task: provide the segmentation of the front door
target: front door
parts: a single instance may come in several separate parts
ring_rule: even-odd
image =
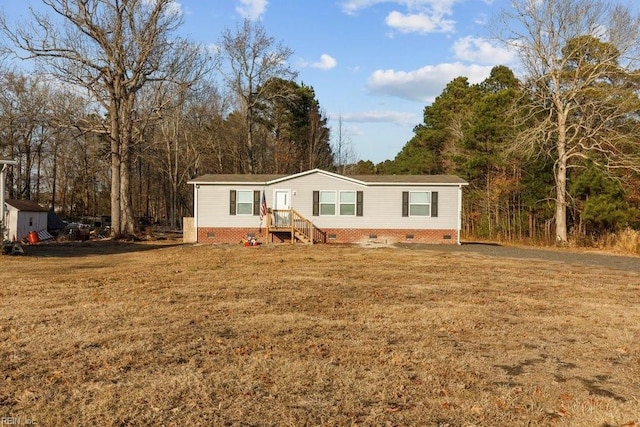
[[[291,194],[290,190],[274,190],[274,219],[276,227],[290,227],[290,221],[291,215],[290,211],[291,207]]]

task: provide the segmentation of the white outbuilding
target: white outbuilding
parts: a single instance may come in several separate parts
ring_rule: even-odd
[[[28,237],[31,231],[39,232],[47,229],[48,209],[41,206],[34,201],[20,200],[6,200],[6,224],[8,241],[20,241]]]

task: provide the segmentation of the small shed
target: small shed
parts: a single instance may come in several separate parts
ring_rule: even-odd
[[[33,201],[23,200],[5,200],[7,212],[6,224],[8,237],[9,241],[19,241],[27,237],[30,231],[34,231],[38,232],[42,230],[47,230],[48,220],[48,209],[41,206],[37,203]]]

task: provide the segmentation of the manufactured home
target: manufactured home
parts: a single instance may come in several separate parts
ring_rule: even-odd
[[[188,181],[194,187],[194,216],[188,231],[198,243],[236,243],[245,239],[261,242],[354,243],[378,242],[383,243],[409,242],[455,244],[460,243],[462,190],[467,183],[459,177],[447,175],[368,175],[348,176],[317,169],[290,175],[234,174],[209,174]]]

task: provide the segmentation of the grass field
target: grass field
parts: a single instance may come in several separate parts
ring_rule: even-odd
[[[3,424],[126,426],[130,425],[339,426],[637,426],[640,421],[640,276],[636,273],[532,260],[501,259],[435,249],[375,248],[344,246],[265,245],[260,247],[95,243],[79,245],[43,246],[18,257],[0,256],[0,418]]]

